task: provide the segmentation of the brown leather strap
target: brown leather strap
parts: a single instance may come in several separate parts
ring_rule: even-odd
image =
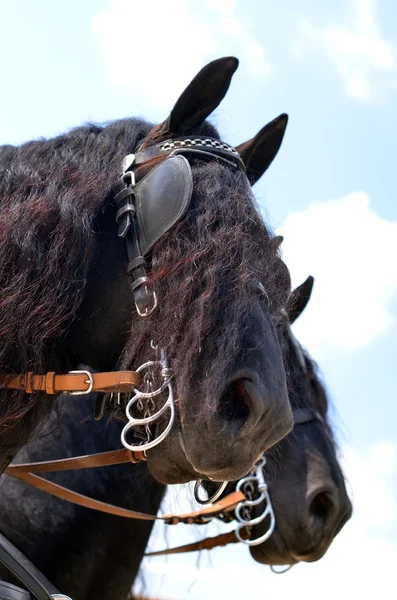
[[[124,448],[122,449],[100,453],[50,461],[36,462],[26,463],[14,465],[14,464],[9,465],[5,471],[8,475],[12,475],[20,473],[40,473],[101,467],[131,462],[135,463],[139,461],[145,461],[146,457],[143,452],[132,452]]]
[[[69,489],[31,473],[21,473],[15,472],[11,475],[17,479],[21,480],[34,487],[59,498],[87,508],[113,515],[132,519],[147,520],[151,521],[157,519],[152,515],[148,515],[144,513],[136,512],[103,502],[73,491]]]
[[[239,541],[234,530],[214,537],[209,537],[194,543],[189,544],[156,552],[147,553],[143,556],[147,557],[160,556],[173,554],[186,553],[204,550],[210,550],[216,547],[222,547],[234,543],[238,543]],[[248,537],[248,533],[245,533],[242,529],[241,533],[242,537]]]
[[[26,470],[35,470],[39,472],[50,472],[55,470],[66,470],[74,463],[74,468],[87,468],[91,466],[103,466],[113,464],[120,464],[129,461],[128,453],[121,451],[102,453],[102,459],[98,459],[98,455],[67,459],[60,461],[50,461],[42,463],[27,463],[20,465],[10,465],[5,472],[9,475],[49,494],[84,507],[117,516],[133,519],[154,521],[161,520],[169,524],[187,523],[191,524],[201,523],[206,519],[233,510],[245,497],[242,492],[234,492],[213,505],[197,511],[181,515],[165,515],[158,517],[139,512],[126,509],[91,498],[45,479]]]
[[[182,522],[186,524],[199,524],[205,522],[205,519],[209,519],[224,513],[233,511],[238,504],[246,499],[242,491],[236,491],[229,494],[217,502],[200,510],[185,514],[179,515],[164,515],[160,518],[168,524],[177,524]]]
[[[53,372],[49,372],[43,375],[37,375],[30,373],[19,375],[0,375],[0,387],[14,389],[25,390],[26,393],[32,393],[36,391],[42,391],[48,394],[56,394],[62,392],[79,392],[83,394],[91,391],[104,393],[108,392],[123,393],[132,391],[135,387],[139,386],[140,380],[140,374],[134,371],[119,371],[87,374],[89,372],[79,371],[74,373],[60,374]]]

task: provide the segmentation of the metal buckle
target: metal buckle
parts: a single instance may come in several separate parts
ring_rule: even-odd
[[[52,594],[51,597],[54,600],[73,600],[70,597],[63,594]]]
[[[87,375],[88,379],[83,382],[89,385],[87,390],[79,391],[71,391],[65,392],[69,395],[86,395],[92,392],[94,383],[92,374],[89,371],[85,370],[72,370],[74,371],[69,371],[69,374],[83,374]]]
[[[152,299],[152,305],[150,308],[146,308],[144,313],[139,307],[139,302],[138,304],[135,300],[135,305],[137,312],[140,317],[148,317],[154,312],[158,305],[158,302],[156,292],[153,290],[151,290]],[[146,293],[150,293],[149,287],[146,285],[144,285]]]

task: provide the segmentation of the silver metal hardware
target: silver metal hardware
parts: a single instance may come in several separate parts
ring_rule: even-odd
[[[65,392],[69,395],[86,395],[92,392],[93,386],[94,383],[92,374],[89,371],[85,370],[72,370],[74,371],[69,371],[69,374],[82,374],[86,375],[88,379],[84,381],[88,386],[88,390],[78,391],[71,391]]]
[[[121,443],[128,449],[134,451],[146,451],[162,442],[168,435],[172,427],[175,416],[175,409],[173,395],[173,389],[171,381],[173,374],[172,370],[168,366],[166,354],[164,350],[160,348],[160,360],[146,362],[136,370],[140,372],[153,366],[157,366],[161,367],[161,375],[164,381],[159,388],[153,391],[143,392],[134,387],[134,396],[129,400],[126,409],[126,414],[128,422],[123,429],[121,435]],[[126,441],[126,436],[129,431],[135,427],[148,425],[158,419],[158,418],[169,409],[169,421],[163,432],[156,438],[150,440],[150,430],[146,429],[148,436],[148,441],[144,443],[130,444]],[[156,412],[142,418],[136,418],[132,416],[131,411],[135,404],[143,410],[145,403],[141,401],[146,400],[148,401],[161,393],[168,388],[168,398],[164,405]]]
[[[284,568],[280,570],[277,570],[281,567],[277,567],[274,565],[270,565],[270,567],[271,571],[275,574],[283,574],[289,571],[294,565],[290,564],[292,565],[288,565]]]
[[[220,483],[218,490],[210,497],[206,499],[202,499],[199,494],[200,487],[203,481],[204,480],[200,479],[196,481],[194,488],[194,495],[196,502],[203,505],[212,503],[216,501],[221,495],[225,489],[229,482],[227,481]]]
[[[135,154],[130,154],[124,157],[122,164],[122,168],[123,174],[130,172],[135,165]]]
[[[239,541],[247,545],[252,546],[259,545],[268,539],[274,531],[276,522],[274,513],[263,471],[266,461],[264,456],[257,463],[252,471],[238,482],[235,490],[246,492],[247,499],[239,503],[235,510],[236,519],[239,523],[235,532]],[[244,539],[240,533],[242,529],[249,528],[264,521],[267,518],[269,518],[269,524],[268,528],[263,535],[255,539]],[[252,508],[262,503],[264,501],[264,510],[256,517],[252,519]],[[253,498],[252,491],[255,487],[260,496]]]
[[[137,312],[140,317],[147,317],[151,315],[154,312],[158,305],[158,301],[156,293],[153,289],[151,292],[152,296],[152,305],[151,307],[146,309],[145,312],[142,312],[139,307],[137,303],[135,301],[135,305]],[[148,286],[145,286],[146,293],[149,293],[149,290]]]

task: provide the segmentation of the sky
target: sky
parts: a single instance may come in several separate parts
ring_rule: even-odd
[[[224,140],[234,145],[249,139],[266,123],[285,111],[290,118],[283,146],[268,172],[254,189],[264,215],[276,231],[284,234],[284,256],[296,286],[310,274],[316,278],[310,305],[293,330],[319,364],[333,404],[333,415],[342,451],[342,460],[356,512],[321,562],[297,566],[283,576],[273,575],[267,567],[254,563],[247,549],[241,545],[187,557],[146,560],[143,574],[149,592],[168,599],[216,597],[227,593],[230,600],[240,599],[243,592],[258,597],[314,600],[321,589],[322,599],[359,597],[366,600],[383,590],[382,597],[391,598],[397,554],[397,387],[395,382],[397,345],[397,181],[395,174],[397,103],[397,4],[391,0],[336,0],[324,4],[311,0],[273,2],[269,0],[90,0],[56,3],[51,0],[0,0],[0,56],[1,78],[0,144],[17,144],[30,139],[53,136],[87,121],[101,122],[129,116],[142,116],[153,122],[163,120],[186,85],[201,67],[214,58],[235,54],[241,61],[227,96],[212,117]],[[157,526],[150,547],[193,541],[206,532],[186,527],[166,534]],[[174,488],[166,499],[164,510],[190,501],[190,490]]]

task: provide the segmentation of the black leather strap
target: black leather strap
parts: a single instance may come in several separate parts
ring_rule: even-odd
[[[301,408],[293,409],[294,426],[305,424],[313,421],[317,421],[323,423],[324,421],[320,414],[312,408],[307,407],[305,408]]]
[[[125,238],[128,261],[128,271],[133,279],[132,289],[137,310],[141,316],[149,316],[157,304],[156,296],[150,288],[150,281],[147,275],[147,266],[145,261],[156,242],[180,220],[185,216],[189,207],[193,191],[193,179],[190,165],[186,157],[197,157],[201,159],[222,161],[230,167],[239,169],[245,173],[245,166],[236,149],[219,140],[201,136],[196,136],[191,138],[185,137],[165,141],[132,155],[128,155],[124,162],[124,172],[120,182],[113,186],[114,199],[117,206],[116,221],[118,225],[118,235]],[[135,184],[134,169],[151,158],[162,155],[166,159],[150,171],[139,183]]]
[[[8,570],[32,595],[35,600],[53,600],[58,597],[59,599],[64,598],[67,600],[68,596],[63,596],[35,566],[10,542],[0,533],[0,561]]]
[[[4,581],[0,581],[0,600],[32,600],[31,594],[27,591],[19,587]]]
[[[149,254],[155,243],[181,219],[187,212],[191,199],[193,188],[191,169],[187,159],[182,156],[174,156],[169,158],[152,170],[136,185],[132,185],[134,178],[130,172],[124,174],[120,182],[113,186],[114,199],[117,205],[116,221],[118,225],[118,236],[125,237],[128,263],[127,269],[133,279],[132,288],[135,302],[139,311],[144,314],[153,306],[153,295],[149,287],[150,280],[147,276],[147,265],[145,259]]]

